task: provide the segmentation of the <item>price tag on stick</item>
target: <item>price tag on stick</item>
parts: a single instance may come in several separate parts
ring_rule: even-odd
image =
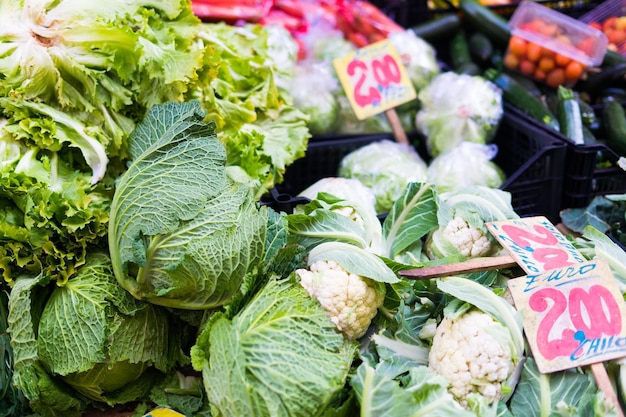
[[[510,254],[524,271],[530,274],[542,272],[548,270],[570,266],[586,260],[557,228],[544,216],[531,217],[486,223],[486,227],[496,239]]]
[[[525,333],[540,372],[545,373],[581,366],[589,365],[599,388],[615,406],[619,416],[624,416],[616,394],[602,361],[626,356],[626,305],[608,264],[602,260],[587,261],[559,231],[544,216],[534,217],[487,223],[487,228],[509,253],[529,275],[509,280],[509,287],[517,309],[522,311]]]
[[[603,260],[594,260],[575,264],[565,268],[556,269],[509,280],[509,288],[518,309],[522,311],[525,331],[539,370],[544,373],[582,366],[626,356],[626,305],[608,264]]]
[[[390,41],[384,40],[366,46],[342,57],[336,58],[333,62],[338,77],[356,116],[360,120],[385,112],[397,142],[409,143],[395,111],[395,107],[416,98],[416,92],[398,54]]]

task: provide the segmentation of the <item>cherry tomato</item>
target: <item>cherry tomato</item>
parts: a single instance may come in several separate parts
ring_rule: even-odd
[[[519,71],[523,74],[528,76],[532,76],[534,73],[537,67],[535,63],[526,59],[522,60],[519,64]]]
[[[527,59],[531,61],[536,62],[540,59],[543,53],[543,48],[539,45],[535,43],[529,42],[527,46],[526,57]]]
[[[552,57],[543,56],[538,62],[537,67],[546,73],[547,73],[554,69],[556,65],[555,66],[555,61]]]
[[[557,66],[562,67],[566,67],[570,62],[571,61],[570,58],[564,55],[558,53],[556,54],[555,55],[555,62]]]
[[[505,56],[503,60],[504,65],[509,68],[512,69],[517,69],[518,66],[520,61],[520,58],[516,55],[514,53],[508,52]]]
[[[615,29],[610,32],[607,36],[608,39],[610,43],[616,44],[616,45],[626,40],[626,31],[619,29]]]
[[[592,51],[593,51],[594,43],[592,39],[590,38],[584,38],[584,39],[579,42],[578,41],[577,48],[580,50],[584,52],[588,55],[591,55]]]
[[[564,74],[566,81],[571,82],[575,82],[581,77],[584,70],[584,66],[580,62],[572,60],[565,69]]]
[[[513,36],[510,38],[509,45],[509,51],[519,57],[523,57],[526,53],[527,47],[527,42],[523,39],[517,36]]]
[[[602,25],[602,29],[606,32],[609,29],[614,29],[616,28],[617,18],[616,16],[611,16],[609,17],[603,21]]]
[[[539,68],[537,68],[534,73],[533,75],[534,79],[541,82],[545,81],[546,76],[546,72],[545,72]]]
[[[546,73],[545,84],[552,88],[556,88],[561,85],[565,82],[565,72],[563,68],[556,68],[547,74]]]

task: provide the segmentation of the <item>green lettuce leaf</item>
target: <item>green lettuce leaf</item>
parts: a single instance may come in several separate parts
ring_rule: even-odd
[[[95,248],[104,246],[108,228],[109,210],[112,193],[111,186],[106,183],[91,184],[91,174],[78,170],[55,152],[50,152],[33,147],[29,148],[5,135],[0,143],[13,148],[16,152],[12,164],[7,163],[0,171],[0,270],[6,282],[10,281],[22,273],[37,275],[42,272],[58,281],[60,285],[66,282],[84,262],[89,247]]]
[[[284,70],[279,69],[272,53],[274,48],[268,41],[270,31],[257,23],[234,27],[223,23],[203,24],[197,36],[205,49],[205,64],[198,76],[190,96],[199,100],[207,111],[206,120],[215,122],[218,137],[226,149],[229,174],[242,182],[248,182],[257,200],[276,184],[282,182],[286,167],[304,155],[310,134],[307,126],[308,116],[294,107],[288,91],[279,89],[276,83],[277,76],[284,75]],[[286,63],[282,62],[279,66],[284,67]]]

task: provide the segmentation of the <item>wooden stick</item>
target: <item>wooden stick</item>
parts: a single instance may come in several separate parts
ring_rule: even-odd
[[[598,386],[603,392],[607,400],[611,402],[615,405],[618,417],[624,417],[624,413],[620,406],[619,401],[605,367],[603,362],[599,362],[590,365],[592,373]]]
[[[391,109],[387,110],[386,109],[385,114],[391,126],[394,137],[397,142],[407,144],[409,143],[408,139],[404,130],[402,126],[398,115],[394,108]]]
[[[400,270],[399,274],[410,279],[428,279],[454,275],[464,273],[478,272],[482,271],[512,267],[518,265],[513,256],[507,255],[494,257],[476,258],[461,262],[449,264],[436,265],[401,271]]]

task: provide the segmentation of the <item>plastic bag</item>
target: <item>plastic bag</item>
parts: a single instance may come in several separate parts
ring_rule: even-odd
[[[497,155],[497,146],[493,144],[486,145],[469,142],[463,142],[458,145],[440,154],[430,161],[427,171],[428,182],[436,185],[438,192],[445,192],[463,188],[474,185],[479,185],[491,188],[499,188],[503,183],[506,177],[502,169],[491,160]]]

